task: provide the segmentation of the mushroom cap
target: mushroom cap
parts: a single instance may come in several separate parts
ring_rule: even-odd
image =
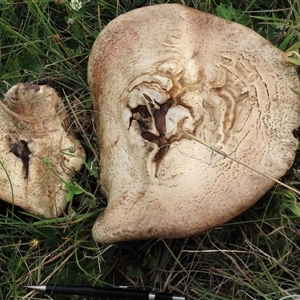
[[[101,183],[102,191],[109,201],[106,209],[93,226],[93,236],[96,242],[109,243],[134,239],[157,238],[179,238],[189,236],[219,225],[243,212],[252,205],[275,184],[272,180],[230,159],[229,156],[265,174],[277,179],[283,176],[293,162],[298,143],[292,132],[300,126],[300,100],[290,88],[299,89],[299,80],[294,68],[283,61],[281,51],[252,30],[236,23],[177,4],[165,4],[140,8],[121,15],[112,21],[102,30],[93,46],[88,65],[88,79],[97,121],[97,133],[100,146]],[[196,141],[187,138],[184,132],[191,134],[207,144],[221,150],[223,155]]]
[[[69,128],[65,107],[54,89],[45,85],[37,85],[29,83],[20,83],[10,88],[0,103],[0,146],[0,199],[21,207],[25,210],[40,217],[47,218],[57,217],[62,213],[67,204],[65,182],[70,182],[83,163],[85,156],[84,150]]]

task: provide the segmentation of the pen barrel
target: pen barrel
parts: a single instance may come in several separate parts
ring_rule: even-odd
[[[46,292],[51,294],[56,293],[61,294],[78,295],[83,296],[100,297],[110,299],[136,300],[147,300],[151,299],[160,300],[172,300],[172,294],[163,293],[159,292],[154,293],[147,291],[136,290],[132,289],[114,288],[105,288],[77,286],[51,285],[46,285]]]

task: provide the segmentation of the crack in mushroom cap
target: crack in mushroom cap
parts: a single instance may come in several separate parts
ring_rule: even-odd
[[[110,243],[125,240],[151,238],[176,238],[188,236],[216,226],[236,216],[254,204],[275,182],[241,165],[197,142],[186,138],[181,131],[189,133],[258,171],[278,179],[283,176],[293,161],[298,142],[291,132],[299,127],[300,119],[299,99],[290,88],[299,89],[299,81],[294,67],[283,62],[281,51],[250,29],[238,24],[177,4],[164,4],[137,9],[120,16],[107,25],[96,40],[89,59],[88,79],[97,121],[97,133],[100,145],[101,187],[109,202],[104,213],[96,222],[93,228],[93,237],[97,242]]]
[[[0,199],[21,207],[25,210],[35,215],[46,218],[58,217],[63,211],[67,203],[66,198],[66,190],[63,182],[70,182],[76,173],[81,167],[85,158],[84,150],[69,128],[65,107],[54,89],[45,85],[37,85],[29,83],[19,83],[11,88],[0,103],[0,155]]]

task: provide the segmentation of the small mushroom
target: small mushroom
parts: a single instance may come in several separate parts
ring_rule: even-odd
[[[189,236],[219,225],[243,212],[252,205],[275,184],[272,180],[258,173],[263,173],[278,179],[284,175],[293,162],[298,143],[292,132],[300,126],[300,100],[291,88],[299,91],[299,80],[294,68],[282,60],[282,52],[252,30],[241,25],[178,4],[165,4],[140,8],[119,16],[107,25],[96,40],[89,59],[88,79],[97,121],[97,133],[100,145],[101,189],[109,201],[106,209],[93,226],[93,236],[96,242],[109,243],[134,239],[157,238],[177,238]],[[254,171],[230,159],[231,157],[258,171]],[[207,145],[186,137],[192,135]]]
[[[0,187],[0,199],[21,207],[25,210],[35,215],[46,218],[56,217],[62,213],[66,205],[66,194],[65,183],[71,181],[75,174],[82,166],[85,156],[83,149],[70,130],[64,105],[54,89],[45,85],[37,85],[29,83],[19,83],[11,88],[0,103]]]

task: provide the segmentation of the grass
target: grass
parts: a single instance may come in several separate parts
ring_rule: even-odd
[[[90,231],[95,220],[105,207],[105,201],[100,192],[98,184],[97,146],[92,121],[92,109],[88,91],[86,76],[87,60],[92,45],[99,32],[108,22],[124,12],[149,4],[168,2],[137,0],[111,1],[97,0],[83,1],[83,7],[77,11],[71,8],[69,0],[12,1],[0,0],[0,59],[1,93],[5,93],[10,86],[18,82],[32,82],[49,85],[56,88],[67,104],[73,121],[73,128],[85,147],[87,154],[86,166],[76,180],[79,186],[70,186],[70,202],[65,215],[58,219],[40,220],[11,205],[0,201],[0,299],[52,299],[48,296],[25,291],[22,286],[32,284],[55,283],[105,286],[118,285],[132,285],[173,291],[190,299],[300,299],[300,226],[298,198],[285,188],[276,187],[265,195],[258,203],[237,218],[217,228],[190,238],[175,240],[157,240],[126,242],[106,247],[93,242]],[[176,2],[203,10],[250,27],[284,51],[300,41],[300,9],[298,0],[241,0],[215,1],[181,0]],[[297,155],[294,166],[282,180],[286,183],[298,187],[300,182],[299,171],[300,155]],[[84,299],[79,297],[60,295],[55,299]]]

